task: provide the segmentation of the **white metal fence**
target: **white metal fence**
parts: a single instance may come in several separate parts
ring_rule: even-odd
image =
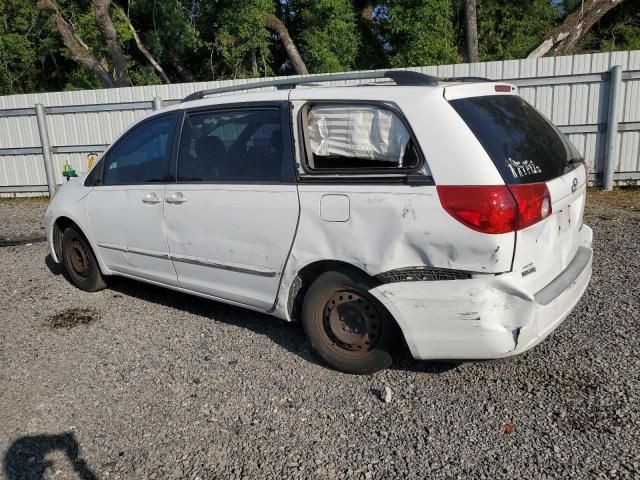
[[[412,69],[443,77],[477,76],[510,81],[519,87],[520,94],[545,114],[565,133],[587,160],[593,183],[601,183],[603,174],[609,166],[615,184],[636,183],[640,180],[640,50],[547,58],[423,67]],[[93,152],[99,153],[129,124],[154,108],[178,101],[194,91],[230,84],[248,83],[254,79],[82,91],[33,94],[0,97],[0,193],[47,192],[46,151],[42,146],[50,143],[50,178],[57,183],[62,183],[62,166],[68,162],[79,172],[86,171],[86,154]],[[43,105],[38,123],[37,104]]]

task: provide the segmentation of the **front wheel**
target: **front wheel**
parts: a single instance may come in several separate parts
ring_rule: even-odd
[[[84,291],[93,292],[101,290],[106,287],[106,282],[101,272],[95,256],[87,241],[77,228],[70,226],[64,232],[62,238],[62,259],[65,270],[70,281],[77,287]]]
[[[311,286],[305,296],[302,311],[302,321],[305,332],[315,352],[332,367],[343,372],[357,374],[369,374],[389,367],[392,362],[391,353],[398,343],[399,335],[397,326],[385,308],[367,291],[373,286],[367,276],[345,271],[341,272],[334,271],[321,274]]]

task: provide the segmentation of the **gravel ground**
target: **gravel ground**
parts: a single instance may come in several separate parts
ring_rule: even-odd
[[[45,211],[48,204],[48,197],[37,197],[35,198],[0,198],[0,240],[21,237],[37,235],[44,235],[45,232],[42,223]]]
[[[300,328],[259,314],[124,280],[95,295],[74,289],[49,260],[43,243],[0,248],[0,455],[5,479],[34,478],[427,478],[640,478],[639,323],[640,194],[629,191],[630,204],[610,202],[595,194],[586,218],[595,230],[594,278],[582,302],[554,334],[532,351],[507,362],[457,364],[416,362],[405,355],[392,370],[361,377],[337,373],[319,364],[306,345]],[[41,205],[0,202],[2,228],[18,219],[39,228]]]

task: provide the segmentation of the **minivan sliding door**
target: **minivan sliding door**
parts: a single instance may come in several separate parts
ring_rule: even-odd
[[[170,255],[183,288],[233,302],[268,310],[274,305],[282,272],[294,238],[299,212],[299,205],[292,157],[287,102],[275,102],[222,108],[188,110],[184,119],[176,169],[176,182],[166,189],[165,218]]]

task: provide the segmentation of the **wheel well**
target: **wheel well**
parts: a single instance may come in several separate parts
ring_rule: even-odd
[[[290,287],[287,305],[289,315],[291,319],[298,319],[300,314],[303,299],[307,291],[316,278],[325,272],[334,271],[352,271],[361,275],[363,274],[370,278],[376,283],[381,283],[360,268],[346,262],[331,260],[324,260],[315,262],[305,266],[298,272]]]
[[[53,231],[53,244],[57,259],[60,261],[62,260],[62,237],[65,230],[70,226],[75,226],[81,233],[81,231],[77,224],[67,217],[62,216],[57,219],[54,224]]]

